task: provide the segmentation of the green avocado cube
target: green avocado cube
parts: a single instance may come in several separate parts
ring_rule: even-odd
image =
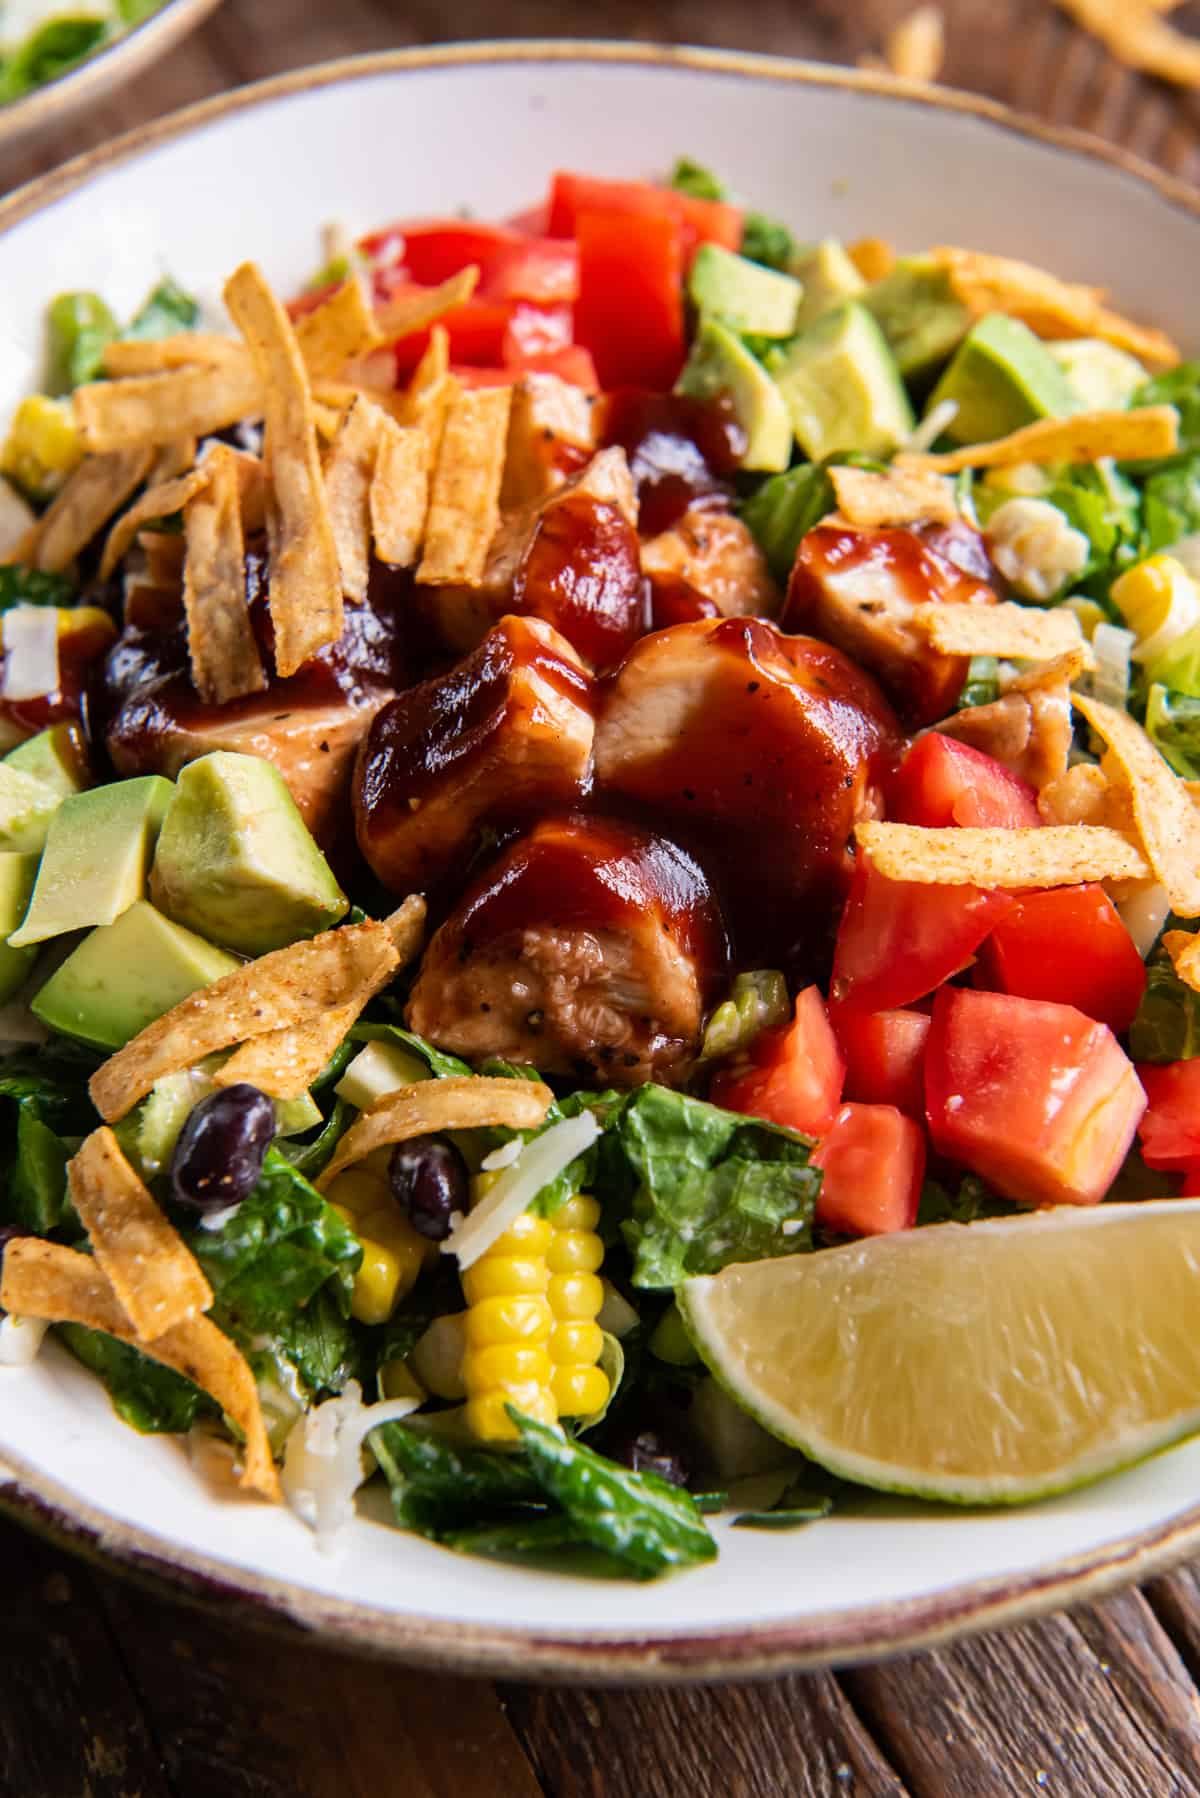
[[[151,877],[151,897],[166,914],[224,946],[252,957],[311,936],[339,922],[350,905],[309,832],[281,774],[271,763],[252,755],[215,750],[182,768],[159,839]]]
[[[796,321],[797,329],[805,328],[841,301],[861,297],[867,284],[841,243],[831,237],[801,250],[791,264],[791,271],[801,283],[803,293]]]
[[[45,843],[52,818],[62,803],[62,794],[44,781],[25,771],[0,760],[0,851],[39,852]]]
[[[703,321],[675,389],[679,393],[703,400],[724,395],[747,439],[740,465],[749,470],[777,473],[787,467],[791,457],[792,425],[782,394],[760,362],[726,325],[714,319]]]
[[[240,963],[234,958],[163,916],[146,900],[137,900],[112,923],[92,930],[35,995],[30,1009],[48,1028],[107,1050],[116,1050],[197,989],[234,970]]]
[[[37,952],[35,948],[12,947],[7,940],[8,935],[17,928],[25,913],[36,877],[40,858],[38,853],[0,852],[0,1003],[5,1003],[22,987],[29,974]]]
[[[927,376],[951,354],[966,334],[972,322],[972,314],[955,293],[948,270],[925,256],[901,258],[887,276],[869,286],[861,300],[881,327],[904,379]]]
[[[772,351],[767,361],[786,405],[797,441],[810,460],[818,461],[838,451],[856,450],[871,455],[888,455],[915,426],[912,410],[893,358],[877,322],[861,304],[847,301],[826,313],[783,350]]]
[[[792,276],[769,269],[720,246],[706,242],[695,253],[688,281],[688,294],[703,319],[718,319],[735,331],[770,338],[786,338],[794,332],[802,293],[801,283]]]
[[[171,782],[159,776],[143,776],[113,783],[63,798],[50,823],[40,869],[26,918],[9,940],[18,947],[36,943],[73,931],[112,923],[145,893],[147,873],[155,842],[173,791]]]
[[[1000,438],[1040,418],[1067,415],[1078,408],[1069,378],[1046,347],[1025,324],[1001,313],[990,313],[979,320],[968,333],[929,398],[930,411],[945,401],[954,401],[958,410],[945,427],[945,434],[957,443],[971,444]]]
[[[64,798],[83,790],[91,785],[87,752],[79,725],[59,722],[12,749],[4,758],[5,764],[42,781]]]

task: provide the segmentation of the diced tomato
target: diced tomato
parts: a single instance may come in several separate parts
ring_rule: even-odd
[[[500,367],[505,336],[515,309],[515,303],[473,297],[447,313],[440,321],[448,332],[451,361],[475,366]],[[398,375],[403,379],[415,368],[429,342],[430,330],[423,330],[399,340],[394,347]]]
[[[1040,891],[1019,896],[979,950],[977,983],[1005,993],[1075,1006],[1119,1034],[1129,1028],[1139,1007],[1146,982],[1145,965],[1115,906],[1098,883]]]
[[[485,282],[486,292],[492,297],[528,300],[547,305],[563,303],[572,304],[578,296],[579,286],[578,250],[574,241],[543,238],[522,240],[498,253],[491,259]]]
[[[956,826],[995,827],[1038,826],[1041,822],[1034,788],[991,756],[934,730],[917,739],[902,760],[890,784],[887,796],[888,816],[897,821],[933,828]]]
[[[511,357],[506,379],[514,379],[521,375],[541,373],[554,375],[589,392],[599,392],[599,383],[593,358],[582,346],[573,344],[551,352]]]
[[[484,388],[514,386],[520,377],[519,371],[511,368],[488,368],[462,364],[450,364],[452,372],[464,388]]]
[[[701,242],[713,242],[735,251],[741,246],[743,223],[741,210],[724,202],[699,199],[645,182],[613,180],[561,171],[552,178],[549,203],[548,229],[550,237],[577,237],[580,216],[589,211],[670,217],[680,225],[685,266],[695,249]]]
[[[826,1229],[843,1235],[864,1236],[887,1233],[913,1226],[916,1219],[926,1163],[926,1137],[920,1125],[892,1105],[849,1103],[841,1108],[833,1124],[809,1159],[824,1174],[815,1209],[816,1221]]]
[[[873,1013],[839,1009],[832,1014],[835,1032],[846,1062],[845,1094],[851,1101],[894,1107],[910,1117],[924,1119],[924,1057],[931,1019],[925,1012],[901,1009],[884,1010]]]
[[[507,367],[518,365],[529,357],[553,354],[572,345],[573,319],[571,306],[563,305],[545,307],[517,301],[513,306],[512,313],[504,332],[501,348],[501,362]]]
[[[821,1135],[832,1123],[839,1107],[844,1079],[844,1065],[821,994],[815,986],[807,987],[796,997],[793,1022],[761,1032],[751,1045],[748,1058],[716,1073],[710,1092],[712,1103],[815,1136]]]
[[[831,1001],[834,1007],[873,1012],[909,1006],[970,964],[975,951],[1012,904],[1011,896],[970,887],[891,881],[874,870],[863,858],[856,867],[840,925],[834,954]]]
[[[1185,1169],[1182,1182],[1182,1196],[1200,1196],[1200,1160]]]
[[[1138,1072],[1148,1100],[1148,1107],[1139,1129],[1143,1160],[1152,1168],[1163,1170],[1184,1170],[1200,1161],[1200,1062],[1200,1058],[1159,1065],[1139,1064]]]
[[[471,264],[480,266],[482,280],[486,278],[493,258],[505,251],[522,247],[524,241],[517,232],[503,226],[456,218],[435,218],[423,220],[400,221],[362,240],[361,248],[368,257],[374,257],[382,247],[403,244],[398,258],[412,281],[425,286],[435,286]]]
[[[1092,1204],[1102,1200],[1122,1164],[1146,1106],[1146,1096],[1134,1068],[1109,1029],[1070,1006],[960,988],[945,988],[936,998],[926,1060],[926,1113],[934,1149],[985,1179],[1002,1196],[1031,1205]]]
[[[576,223],[580,260],[580,292],[575,311],[575,338],[593,354],[601,385],[607,389],[627,386],[669,391],[679,373],[685,352],[682,292],[682,236],[678,220],[669,213],[581,212]]]

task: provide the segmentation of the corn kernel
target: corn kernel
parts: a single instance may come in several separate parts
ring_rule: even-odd
[[[587,1366],[593,1364],[599,1359],[603,1346],[603,1332],[597,1323],[589,1321],[568,1321],[557,1323],[550,1339],[549,1352],[551,1360],[558,1365],[577,1364]]]
[[[556,1320],[546,1297],[539,1295],[515,1295],[510,1297],[489,1298],[471,1306],[467,1313],[465,1329],[466,1341],[469,1348],[484,1348],[499,1343],[519,1342],[534,1344],[547,1342]]]
[[[462,1359],[462,1379],[467,1390],[479,1393],[492,1389],[508,1388],[516,1384],[549,1384],[552,1372],[551,1357],[544,1346],[504,1343],[468,1351]]]
[[[70,402],[33,394],[22,401],[13,417],[8,434],[0,451],[0,470],[34,500],[51,498],[82,458],[83,450],[74,426]]]
[[[491,1246],[487,1252],[489,1256],[500,1258],[515,1256],[544,1255],[553,1238],[554,1228],[552,1221],[524,1213]]]
[[[389,1200],[388,1189],[380,1178],[360,1166],[341,1173],[331,1182],[326,1195],[329,1201],[354,1216],[364,1216],[383,1207]]]
[[[360,1238],[363,1255],[362,1263],[355,1277],[351,1303],[351,1314],[364,1324],[377,1324],[388,1321],[401,1295],[402,1269],[398,1258],[381,1244],[369,1238]]]
[[[363,1237],[377,1242],[395,1256],[401,1269],[401,1297],[411,1289],[426,1262],[429,1245],[412,1227],[392,1204],[386,1208],[359,1216],[356,1229]]]
[[[1161,553],[1152,556],[1127,571],[1112,586],[1111,597],[1140,641],[1133,653],[1135,661],[1151,661],[1161,654],[1180,636],[1200,621],[1200,591],[1183,566],[1170,555]]]
[[[559,1207],[551,1221],[556,1232],[567,1231],[594,1231],[599,1223],[601,1212],[600,1204],[588,1195],[577,1194]]]
[[[551,1377],[550,1385],[560,1417],[587,1417],[603,1409],[610,1395],[610,1383],[605,1373],[597,1366],[566,1366],[556,1368]]]
[[[550,1426],[557,1422],[557,1413],[552,1394],[545,1386],[531,1385],[496,1391],[469,1398],[465,1407],[467,1423],[474,1435],[484,1441],[511,1441],[519,1438],[519,1431],[507,1415],[506,1405],[511,1404],[524,1415]]]
[[[604,1295],[601,1281],[593,1272],[557,1275],[551,1278],[547,1295],[554,1318],[560,1322],[594,1319],[602,1307]]]
[[[462,1273],[462,1288],[469,1305],[474,1305],[490,1298],[508,1295],[544,1294],[550,1280],[545,1256],[526,1256],[494,1257],[488,1253]]]
[[[594,1273],[604,1261],[604,1246],[599,1237],[590,1230],[564,1229],[557,1231],[546,1255],[546,1264],[552,1274]]]

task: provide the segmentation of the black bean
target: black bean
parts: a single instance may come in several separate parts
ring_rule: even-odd
[[[171,1178],[175,1200],[199,1211],[218,1211],[241,1203],[252,1192],[261,1175],[264,1159],[276,1133],[275,1106],[269,1097],[246,1082],[216,1091],[196,1105],[181,1131],[172,1159]]]
[[[390,1164],[390,1183],[393,1194],[417,1233],[432,1241],[443,1241],[450,1234],[452,1213],[467,1211],[469,1201],[469,1182],[466,1167],[461,1155],[452,1145],[436,1137],[423,1136],[396,1145]]]

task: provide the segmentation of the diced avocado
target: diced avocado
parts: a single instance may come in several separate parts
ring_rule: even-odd
[[[703,400],[725,394],[747,438],[740,465],[749,470],[778,473],[790,462],[793,432],[790,418],[779,389],[761,364],[726,325],[712,318],[702,323],[677,384],[677,392]]]
[[[380,1041],[368,1043],[346,1068],[335,1088],[335,1094],[360,1110],[367,1109],[398,1088],[416,1081],[430,1078],[429,1068],[420,1058],[400,1045]]]
[[[146,900],[137,900],[112,923],[92,930],[34,997],[30,1009],[48,1028],[106,1049],[116,1050],[198,988],[236,969],[238,960],[163,916]]]
[[[6,764],[42,781],[64,798],[83,790],[91,784],[87,752],[79,725],[59,722],[19,745],[4,757]]]
[[[926,256],[902,257],[888,275],[868,288],[861,300],[879,324],[891,348],[901,374],[906,380],[927,374],[951,355],[970,327],[973,315],[955,294],[948,271]]]
[[[0,451],[0,472],[9,477],[24,494],[35,501],[45,501],[52,497],[82,458],[83,450],[74,426],[70,402],[32,394],[20,402]]]
[[[1123,409],[1129,406],[1134,395],[1149,377],[1144,365],[1130,354],[1100,339],[1069,339],[1046,344],[1048,352],[1064,373],[1074,393],[1077,407],[1081,410]]]
[[[803,289],[794,276],[774,271],[715,244],[705,243],[696,252],[688,280],[689,296],[703,319],[719,319],[734,331],[772,338],[786,338],[794,332]]]
[[[40,859],[37,853],[2,852],[0,856],[0,1004],[8,1001],[24,984],[36,955],[36,949],[11,947],[5,939],[19,924],[24,915],[35,880]]]
[[[831,237],[803,249],[792,263],[791,271],[801,283],[803,292],[795,327],[802,330],[841,301],[856,298],[864,293],[867,284],[841,243]]]
[[[216,750],[181,769],[159,841],[152,872],[151,891],[155,903],[169,915],[222,945],[255,956],[329,928],[346,914],[349,904],[307,828],[281,774],[272,764],[251,755]]]
[[[945,434],[957,443],[978,443],[1000,438],[1042,417],[1066,415],[1076,409],[1075,396],[1066,375],[1044,345],[1023,323],[998,312],[982,317],[968,333],[930,396],[930,409],[952,399],[958,407],[953,419],[945,426]]]
[[[828,312],[771,359],[772,372],[786,404],[797,441],[810,460],[818,461],[837,451],[859,450],[868,454],[888,454],[914,427],[913,412],[888,346],[874,318],[857,302],[845,302]]]
[[[143,776],[105,785],[63,799],[51,821],[37,881],[26,918],[10,940],[18,946],[38,943],[74,930],[111,924],[144,894],[149,863],[174,788],[161,776]]]
[[[710,1375],[696,1385],[688,1412],[688,1424],[699,1457],[707,1469],[723,1481],[746,1478],[787,1466],[796,1453],[763,1429],[757,1422],[730,1399]]]
[[[40,851],[46,840],[51,821],[63,802],[61,793],[40,779],[5,762],[0,762],[0,851]]]

